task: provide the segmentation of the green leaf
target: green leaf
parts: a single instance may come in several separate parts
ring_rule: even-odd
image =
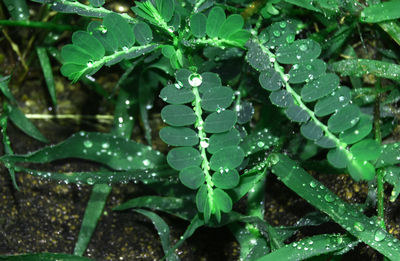
[[[86,257],[60,253],[32,253],[30,254],[8,255],[1,255],[0,258],[1,260],[10,261],[39,261],[37,260],[44,261],[50,260],[69,261],[89,261],[93,260]]]
[[[134,27],[134,33],[136,40],[140,45],[144,45],[148,44],[152,41],[153,37],[152,31],[150,27],[147,23],[143,22],[138,22]]]
[[[384,2],[382,3],[378,2],[377,4],[373,4],[365,8],[364,9],[360,14],[360,20],[361,22],[372,23],[377,23],[382,21],[391,20],[397,19],[400,18],[400,2],[397,0],[393,0],[391,1]]]
[[[339,86],[336,90],[326,97],[320,100],[316,103],[314,108],[315,114],[319,117],[325,116],[335,112],[339,110],[345,106],[350,102],[351,97],[351,93],[349,88],[345,87],[341,87]]]
[[[220,28],[218,33],[218,37],[224,39],[228,39],[229,36],[234,33],[238,31],[243,28],[244,22],[244,21],[241,15],[237,14],[233,14],[227,17],[227,18],[222,24]]]
[[[195,37],[200,38],[204,37],[206,34],[206,28],[207,18],[204,14],[200,13],[195,13],[190,19],[190,24],[191,32]]]
[[[211,38],[213,38],[217,37],[219,32],[222,25],[225,21],[226,20],[226,16],[224,10],[220,7],[213,7],[209,13],[207,18],[206,27],[206,31],[207,35]]]
[[[317,144],[317,145],[323,148],[334,148],[336,147],[336,143],[331,139],[326,136],[322,136],[321,138],[314,142]]]
[[[2,1],[10,14],[12,18],[12,20],[21,21],[25,20],[25,21],[29,20],[29,10],[26,0],[4,0]]]
[[[179,86],[181,85],[175,84],[172,84],[168,85],[162,89],[159,96],[162,100],[171,104],[182,104],[189,103],[193,101],[195,97],[192,90],[190,88],[184,87]]]
[[[199,166],[202,160],[201,156],[198,150],[195,149],[190,147],[180,147],[178,148],[174,148],[170,150],[167,156],[167,161],[169,165],[173,168],[177,170],[182,170],[189,167],[194,166]]]
[[[90,51],[87,51],[75,45],[69,44],[63,47],[61,51],[61,56],[64,62],[64,64],[68,64],[70,63],[78,65],[83,65],[86,67],[89,62],[89,61],[93,62],[92,60],[94,59],[92,55],[88,53]]]
[[[309,82],[302,88],[301,93],[302,100],[306,102],[310,102],[315,101],[331,93],[336,89],[338,88],[340,79],[339,78],[336,74],[328,73],[324,74],[318,78]]]
[[[163,121],[172,126],[186,126],[194,124],[196,120],[196,116],[194,112],[190,107],[183,105],[167,105],[162,109],[161,114]]]
[[[300,106],[296,105],[293,104],[287,108],[285,112],[287,116],[291,121],[298,122],[306,122],[309,120],[310,116],[307,111],[301,108]]]
[[[205,176],[202,169],[200,167],[196,166],[191,166],[181,170],[179,173],[179,178],[182,183],[182,184],[191,189],[196,189],[200,187],[205,181]]]
[[[364,160],[352,159],[348,164],[347,168],[351,176],[355,181],[366,180],[373,180],[375,176],[375,167],[370,163]]]
[[[372,117],[369,115],[365,114],[361,114],[359,120],[357,124],[351,128],[346,130],[345,131],[340,133],[339,137],[341,141],[346,143],[348,144],[352,144],[357,142],[361,140],[369,134],[372,130]]]
[[[296,33],[297,22],[293,20],[288,20],[284,21],[281,21],[273,23],[260,33],[260,38],[263,43],[268,47],[278,48],[284,45],[290,44],[294,42]]]
[[[336,168],[346,168],[346,167],[348,163],[348,159],[344,149],[336,148],[331,150],[330,150],[327,155],[327,159],[330,164]]]
[[[264,261],[287,260],[307,260],[310,258],[322,255],[323,254],[335,252],[340,251],[347,248],[353,241],[351,237],[344,235],[326,234],[309,237],[295,242],[278,249],[256,260],[259,261]],[[311,245],[313,247],[308,247]]]
[[[167,254],[170,248],[171,248],[170,241],[170,230],[168,224],[158,215],[153,212],[141,209],[135,209],[134,211],[143,215],[150,219],[155,227],[160,237],[162,247],[165,254]],[[167,256],[167,261],[178,261],[180,260],[176,254],[172,253]]]
[[[400,167],[393,166],[386,168],[384,178],[386,182],[387,182],[393,186],[393,189],[391,193],[390,194],[390,202],[394,202],[398,197],[398,196],[400,193]]]
[[[162,54],[167,58],[171,58],[175,53],[175,48],[173,46],[169,45],[164,45],[162,48]]]
[[[231,189],[235,187],[239,184],[240,178],[240,177],[236,169],[229,169],[231,170],[220,172],[215,172],[212,177],[212,180],[215,186],[222,189]]]
[[[218,74],[210,72],[206,72],[201,74],[202,79],[202,83],[199,87],[199,91],[200,93],[204,93],[214,88],[221,87],[222,87],[221,79],[220,78]]]
[[[56,93],[54,79],[52,69],[48,55],[45,48],[43,47],[37,47],[36,49],[39,60],[43,73],[48,90],[53,104],[56,108],[57,104]]]
[[[268,69],[268,70],[261,72],[259,76],[259,81],[262,87],[263,88],[269,91],[275,91],[280,89],[283,85],[282,80],[280,74],[273,69]]]
[[[349,59],[333,63],[331,66],[332,70],[339,73],[343,76],[356,76],[360,77],[366,74],[372,74],[376,76],[381,78],[385,78],[395,80],[400,80],[400,65],[392,63],[374,60],[362,59]]]
[[[233,100],[234,94],[231,88],[225,87],[220,87],[218,88],[213,88],[203,93],[202,98],[201,106],[204,110],[209,111],[216,111],[224,109],[230,106],[231,105]]]
[[[245,30],[240,30],[233,33],[228,36],[228,40],[235,42],[240,46],[244,46],[249,39],[251,35],[251,34],[249,31]]]
[[[171,127],[167,126],[167,127],[162,128],[159,133],[160,138],[166,143],[169,145],[174,146],[193,146],[197,144],[198,144],[199,140],[198,136],[196,132],[189,128],[179,127]]]
[[[214,190],[214,202],[217,208],[218,209],[226,213],[229,213],[232,209],[232,201],[228,194],[221,189],[218,188]]]
[[[8,115],[11,121],[21,130],[28,135],[42,142],[47,143],[48,141],[42,134],[29,119],[26,118],[22,111],[20,111],[18,107],[12,105],[8,105],[7,107],[8,111]]]
[[[400,163],[400,142],[395,142],[397,143],[383,144],[381,150],[382,152],[380,156],[377,160],[376,163],[376,167],[379,168],[384,166],[388,166],[398,164]]]
[[[192,87],[189,83],[189,78],[192,73],[192,72],[186,69],[181,69],[177,71],[176,70],[175,77],[179,85],[180,86],[185,87],[191,89]]]
[[[89,0],[90,4],[95,7],[100,7],[104,5],[105,4],[105,0]]]
[[[237,120],[237,116],[236,113],[230,110],[226,110],[219,112],[215,112],[207,116],[207,117],[204,122],[204,131],[210,133],[220,133],[228,131],[233,127]]]
[[[294,104],[293,99],[293,98],[290,93],[283,89],[281,90],[275,91],[270,94],[269,97],[270,101],[275,105],[279,107],[286,108]]]
[[[375,160],[381,155],[381,151],[380,144],[375,140],[369,139],[365,139],[353,145],[350,149],[350,151],[353,155],[355,159],[362,160]]]
[[[221,149],[213,154],[210,159],[210,166],[212,170],[216,171],[233,169],[239,166],[243,161],[244,157],[244,153],[242,149],[240,147],[236,146],[229,146],[231,147],[226,147]]]
[[[306,138],[310,140],[317,140],[323,136],[323,131],[320,126],[317,125],[313,122],[315,121],[310,121],[305,124],[301,125],[300,130],[301,134]]]
[[[303,39],[301,40],[297,40],[293,42],[293,43],[289,45],[285,45],[279,48],[276,54],[277,60],[279,63],[288,64],[296,64],[302,61],[307,61],[315,59],[319,56],[321,52],[321,48],[319,44],[313,40],[309,39]]]
[[[0,89],[1,91],[8,100],[14,103],[18,103],[17,102],[14,97],[10,91],[8,87],[8,83],[10,82],[11,76],[9,75],[4,77],[0,75]]]
[[[118,50],[118,41],[117,37],[114,33],[114,32],[109,30],[101,23],[97,21],[91,21],[87,27],[87,31],[99,41],[104,48],[106,52],[111,53],[113,53]]]
[[[104,27],[106,28],[107,32],[113,32],[113,34],[117,37],[118,41],[118,46],[120,49],[132,47],[135,41],[135,37],[132,26],[126,22],[126,20],[120,16],[121,15],[115,13],[111,13],[104,17],[103,22]]]
[[[208,204],[208,195],[207,186],[208,185],[205,184],[201,185],[197,193],[196,194],[196,205],[198,210],[203,213],[205,208]]]
[[[73,158],[79,158],[94,161],[116,170],[147,169],[157,167],[161,167],[166,165],[164,155],[148,146],[143,145],[130,140],[116,137],[110,134],[102,133],[79,132],[59,144],[46,147],[32,153],[21,155],[3,156],[4,160],[11,162],[9,163],[21,162],[44,163],[60,159]]]
[[[160,12],[162,19],[163,17],[164,21],[168,23],[171,19],[173,16],[175,9],[175,1],[173,0],[156,0],[156,4],[157,10]]]
[[[248,49],[248,51],[246,55],[246,60],[255,70],[260,71],[260,72],[269,70],[272,67],[269,56],[263,51],[258,43],[254,41],[249,41],[246,46]]]
[[[360,111],[359,107],[353,104],[349,104],[331,116],[328,121],[328,127],[332,132],[337,133],[347,130],[356,125],[359,120],[360,116]]]
[[[207,151],[212,154],[213,154],[221,149],[225,147],[231,146],[235,146],[239,144],[241,139],[239,131],[235,128],[232,128],[232,129],[226,132],[214,134],[210,136],[209,141],[209,146],[207,147]]]
[[[289,82],[292,83],[302,83],[307,81],[310,80],[316,79],[326,72],[326,63],[320,59],[316,59],[316,60],[301,62],[292,66],[291,70],[289,72]]]

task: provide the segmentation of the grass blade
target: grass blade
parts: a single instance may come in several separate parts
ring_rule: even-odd
[[[400,45],[400,23],[397,21],[385,21],[387,22],[382,22],[378,24],[387,34],[389,34],[392,39],[399,45]]]
[[[54,78],[53,76],[52,69],[48,55],[46,49],[43,47],[37,47],[36,49],[40,64],[41,65],[46,84],[53,104],[56,108],[57,104],[56,94]]]
[[[161,217],[154,213],[153,212],[141,209],[135,209],[134,211],[146,216],[147,217],[152,220],[152,222],[157,230],[161,240],[161,244],[165,254],[167,255],[168,252],[170,248],[170,234],[169,227]],[[167,260],[170,261],[176,261],[180,260],[176,254],[172,253],[167,256]]]
[[[360,22],[375,23],[400,18],[400,1],[396,0],[391,0],[393,1],[389,1],[382,3],[371,5],[365,8],[364,9],[360,14]]]
[[[385,78],[393,80],[400,80],[400,65],[395,64],[391,63],[374,60],[362,59],[349,59],[333,63],[331,66],[332,70],[339,73],[343,76],[357,76],[359,77],[365,74],[372,74],[376,76],[381,78]]]
[[[348,245],[352,243],[352,239],[350,237],[343,235],[334,235],[330,234],[328,235],[319,235],[307,238],[304,239],[285,246],[257,260],[258,261],[264,261],[287,260],[304,260],[311,257],[316,256],[323,254],[328,253],[339,251],[345,249]]]
[[[29,12],[27,4],[25,0],[3,0],[3,2],[10,14],[13,20],[18,20],[16,21],[23,20],[28,20],[29,18]]]
[[[272,168],[272,172],[281,179],[284,184],[315,207],[329,216],[351,234],[378,251],[390,259],[395,260],[400,260],[400,245],[399,241],[386,231],[382,230],[380,226],[374,217],[366,217],[361,210],[354,206],[342,201],[341,199],[316,180],[297,164],[287,156],[280,154],[273,154],[269,157],[274,158],[273,162],[275,163]]]

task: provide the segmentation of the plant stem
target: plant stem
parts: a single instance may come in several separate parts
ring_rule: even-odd
[[[27,27],[35,28],[39,28],[48,30],[65,31],[73,31],[78,29],[78,27],[69,25],[62,24],[58,24],[47,22],[30,21],[26,20],[15,21],[13,20],[0,20],[0,25],[3,26]]]
[[[378,221],[381,227],[385,229],[384,212],[384,176],[385,172],[382,168],[377,170],[376,181],[377,179],[377,209]],[[380,144],[382,143],[382,139],[380,125],[380,101],[381,97],[380,92],[381,83],[379,77],[378,79],[375,88],[376,97],[374,107],[374,128],[375,140]]]

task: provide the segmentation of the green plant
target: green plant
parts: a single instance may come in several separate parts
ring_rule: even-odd
[[[391,11],[400,8],[399,1],[368,1],[364,4],[357,1],[303,1],[299,0],[273,1],[228,1],[224,2],[159,0],[138,1],[131,9],[135,15],[119,14],[102,7],[105,1],[90,0],[88,4],[75,1],[34,0],[60,12],[100,18],[88,20],[88,25],[72,33],[72,43],[64,45],[61,50],[36,48],[53,103],[57,103],[53,76],[48,55],[52,51],[62,64],[61,73],[73,82],[85,81],[104,67],[119,64],[122,74],[115,87],[118,91],[112,133],[79,132],[63,142],[23,155],[14,155],[6,132],[8,119],[33,138],[46,142],[45,138],[18,108],[8,87],[9,75],[0,80],[4,103],[1,121],[5,154],[0,159],[8,169],[16,189],[15,171],[22,171],[44,178],[76,183],[93,185],[93,191],[87,207],[74,253],[69,260],[80,260],[86,249],[113,184],[139,180],[159,194],[135,198],[113,208],[117,211],[131,209],[151,219],[160,236],[166,260],[179,260],[174,251],[201,226],[217,227],[228,226],[240,245],[240,257],[244,260],[301,260],[317,256],[326,261],[339,257],[363,242],[391,260],[400,260],[400,242],[387,232],[384,220],[384,182],[394,186],[390,201],[395,201],[400,191],[400,152],[395,132],[398,116],[395,106],[400,96],[398,89],[400,67],[395,63],[400,59],[396,48],[400,41],[398,13]],[[274,227],[264,219],[265,185],[270,171],[289,188],[320,211],[313,216],[304,218],[293,227]],[[304,170],[316,170],[315,161],[322,167],[322,174],[337,170],[347,173],[356,181],[368,181],[370,192],[365,204],[353,205],[344,201]],[[166,156],[152,147],[130,140],[137,108],[145,129],[145,140],[152,145],[148,106],[158,108],[165,126],[159,132],[159,138],[171,147]],[[67,173],[45,172],[27,167],[21,163],[45,163],[64,158],[79,158],[103,164],[99,171]],[[382,60],[360,59],[351,44],[361,27],[372,31],[387,42],[375,47]],[[316,225],[332,220],[344,229],[344,233],[317,235],[292,243],[289,238],[303,226]],[[158,214],[143,208],[165,212],[191,222],[179,241],[171,246],[168,226]],[[3,25],[30,26],[50,29],[58,27],[54,24],[7,21],[0,21]],[[247,211],[243,213],[233,210],[233,204],[247,197]],[[376,77],[370,87],[359,78],[366,74]],[[370,217],[363,213],[376,207],[378,215]],[[107,91],[97,88],[98,92],[108,97]],[[261,116],[253,117],[256,110]]]

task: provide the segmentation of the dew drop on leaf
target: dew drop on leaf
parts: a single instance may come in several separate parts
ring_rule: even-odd
[[[363,224],[359,222],[355,222],[353,226],[355,230],[360,232],[364,231],[365,228]]]
[[[308,49],[307,45],[305,44],[301,44],[299,47],[300,50],[303,51],[307,51]]]
[[[386,237],[386,233],[381,229],[379,229],[375,231],[374,236],[374,240],[379,242],[384,240]]]
[[[91,178],[87,178],[86,182],[87,182],[88,185],[93,185],[94,184],[94,180]]]
[[[311,181],[310,183],[310,187],[314,188],[317,187],[317,183],[315,181]]]
[[[191,86],[196,87],[200,86],[202,83],[202,77],[201,75],[196,73],[192,73],[188,78],[189,83]]]
[[[110,144],[108,143],[103,143],[102,146],[103,149],[106,149],[110,147]]]
[[[85,146],[83,147],[90,148],[94,145],[93,144],[92,141],[88,140],[85,140],[83,144]]]
[[[324,197],[325,201],[329,203],[336,201],[335,200],[335,199],[332,194],[326,194]]]

